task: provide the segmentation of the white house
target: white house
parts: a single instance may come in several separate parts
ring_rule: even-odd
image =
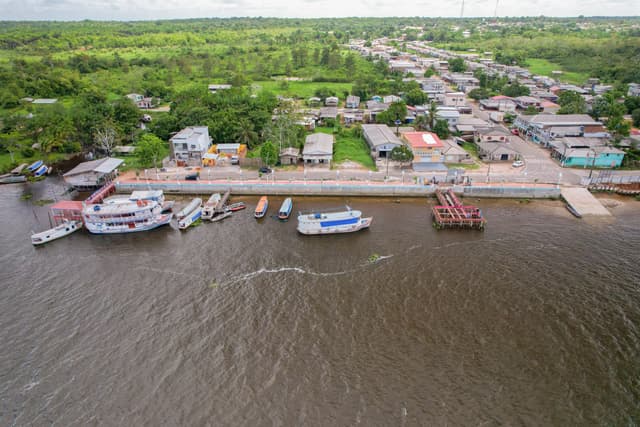
[[[444,94],[444,100],[443,105],[446,107],[457,107],[466,105],[466,98],[464,92],[452,92]]]
[[[170,139],[171,158],[175,160],[180,165],[200,166],[204,155],[211,145],[211,139],[209,135],[207,126],[193,126],[183,129],[172,137]]]
[[[322,133],[314,133],[306,137],[302,155],[304,163],[313,164],[323,164],[330,165],[333,155],[333,149],[334,139],[333,135]]]

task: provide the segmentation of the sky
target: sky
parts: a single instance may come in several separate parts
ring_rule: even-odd
[[[462,2],[458,0],[309,0],[0,0],[0,20],[139,20],[247,16],[311,18],[325,17],[370,16],[376,17],[397,16],[459,17]],[[640,15],[640,0],[499,0],[497,16],[636,16]],[[496,5],[496,0],[465,0],[464,17],[493,16]]]

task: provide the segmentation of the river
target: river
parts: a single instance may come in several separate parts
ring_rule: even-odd
[[[36,206],[36,201],[60,197],[63,189],[50,180],[42,184],[0,186],[0,344],[0,426],[62,425],[239,426],[582,425],[637,425],[640,415],[640,202],[622,198],[611,219],[577,220],[558,201],[475,200],[489,220],[485,232],[432,229],[427,200],[294,198],[294,210],[349,205],[375,217],[371,229],[348,235],[302,236],[295,231],[296,219],[282,224],[270,216],[258,222],[251,216],[257,197],[237,198],[250,206],[219,223],[205,224],[181,233],[174,224],[151,232],[100,237],[83,231],[35,249],[29,241],[30,230],[48,229],[47,208]],[[275,215],[280,199],[272,197],[269,215]],[[30,200],[20,199],[25,192],[33,193]],[[370,263],[372,253],[381,257]]]

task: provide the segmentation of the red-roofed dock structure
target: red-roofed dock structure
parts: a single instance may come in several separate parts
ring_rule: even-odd
[[[483,230],[486,222],[480,209],[473,205],[464,206],[451,189],[446,192],[440,190],[436,190],[436,196],[440,204],[432,208],[433,224],[437,229],[450,228],[465,228]]]

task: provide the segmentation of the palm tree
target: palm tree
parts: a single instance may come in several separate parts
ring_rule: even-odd
[[[250,149],[253,144],[258,138],[258,134],[254,130],[254,126],[250,121],[245,119],[241,119],[238,124],[234,137],[235,141],[241,144],[246,144]]]
[[[426,115],[419,115],[421,116],[417,116],[414,122],[414,125],[417,130],[422,131],[427,129],[429,123],[428,119]]]
[[[429,129],[433,131],[435,127],[437,110],[437,104],[433,101],[432,101],[429,107],[428,113],[428,121]]]

